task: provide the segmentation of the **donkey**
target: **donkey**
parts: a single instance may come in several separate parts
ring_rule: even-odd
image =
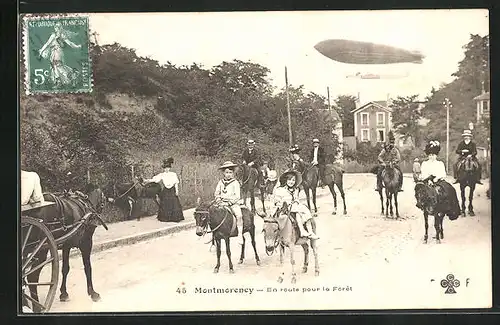
[[[428,237],[428,215],[434,215],[434,225],[436,233],[436,238],[437,243],[441,243],[441,239],[444,239],[443,222],[444,216],[448,215],[451,220],[456,220],[461,212],[455,190],[452,185],[442,180],[439,181],[433,186],[428,185],[428,181],[434,179],[434,176],[431,176],[425,180],[418,182],[415,186],[415,197],[417,201],[416,206],[423,211],[425,227],[424,243],[427,243]]]
[[[119,208],[123,210],[126,217],[126,219],[132,219],[135,214],[136,221],[139,221],[141,217],[140,212],[136,210],[137,205],[136,203],[139,198],[146,198],[153,199],[156,204],[160,207],[159,196],[160,192],[163,190],[163,186],[162,182],[158,183],[153,182],[151,183],[143,184],[143,179],[138,177],[137,182],[131,183],[113,183],[108,186],[108,198],[109,202],[116,204]]]
[[[308,238],[300,237],[297,222],[290,211],[290,208],[285,201],[281,207],[273,217],[268,217],[264,214],[259,214],[263,219],[264,223],[263,230],[266,249],[266,253],[269,257],[273,254],[275,249],[279,246],[280,250],[280,264],[283,265],[283,258],[285,247],[288,247],[290,254],[290,260],[292,268],[291,279],[292,284],[296,283],[294,248],[295,245],[301,245],[304,251],[304,264],[301,272],[306,273],[308,269],[309,255],[309,243],[311,246],[315,260],[315,275],[318,276],[320,271],[319,266],[317,240]],[[277,280],[281,283],[284,279],[284,272],[283,271]],[[312,223],[313,230],[316,231],[316,225],[314,217]]]
[[[226,252],[229,264],[229,272],[234,274],[234,270],[231,258],[230,241],[230,237],[238,237],[238,230],[236,218],[232,212],[228,207],[217,204],[215,200],[207,203],[202,203],[199,197],[197,200],[197,206],[194,212],[194,216],[196,224],[196,235],[203,236],[208,233],[212,233],[213,236],[211,242],[216,244],[217,258],[217,263],[214,269],[214,273],[218,273],[220,267],[221,245],[221,240],[224,239],[226,246]],[[255,233],[254,214],[246,207],[241,207],[243,220],[243,227],[241,235],[243,236],[243,242],[239,264],[243,263],[245,247],[245,240],[244,233],[250,232],[251,240],[255,255],[256,264],[260,266],[260,259],[256,250]]]

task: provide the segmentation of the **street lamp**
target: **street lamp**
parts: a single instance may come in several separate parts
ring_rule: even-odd
[[[446,108],[446,154],[446,169],[448,173],[449,171],[449,120],[450,114],[449,116],[449,111],[452,106],[452,105],[449,99],[448,98],[444,98],[443,106],[444,104]]]

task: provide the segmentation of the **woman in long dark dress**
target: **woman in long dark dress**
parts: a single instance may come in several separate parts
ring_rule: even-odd
[[[178,175],[170,170],[174,161],[173,158],[165,159],[162,164],[163,172],[158,174],[151,179],[145,182],[154,182],[162,184],[162,190],[159,195],[160,199],[160,205],[157,218],[159,221],[166,222],[179,222],[184,220],[183,211],[178,195],[179,193],[178,187],[179,183]]]

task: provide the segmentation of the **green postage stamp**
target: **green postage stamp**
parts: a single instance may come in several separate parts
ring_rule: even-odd
[[[92,72],[89,51],[89,20],[88,16],[44,14],[46,15],[27,16],[23,17],[23,47],[25,75],[24,82],[27,94],[58,93],[83,93],[92,91]]]

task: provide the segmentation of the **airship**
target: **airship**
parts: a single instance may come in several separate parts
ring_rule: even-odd
[[[319,42],[314,47],[318,52],[335,61],[351,64],[383,64],[406,63],[414,63],[419,64],[423,63],[424,55],[418,51],[411,51],[387,45],[379,44],[368,42],[356,41],[340,39],[332,39]]]
[[[362,74],[358,72],[354,75],[349,75],[345,77],[348,78],[367,79],[397,79],[407,77],[410,75],[408,73],[404,74],[376,74],[370,73]]]

